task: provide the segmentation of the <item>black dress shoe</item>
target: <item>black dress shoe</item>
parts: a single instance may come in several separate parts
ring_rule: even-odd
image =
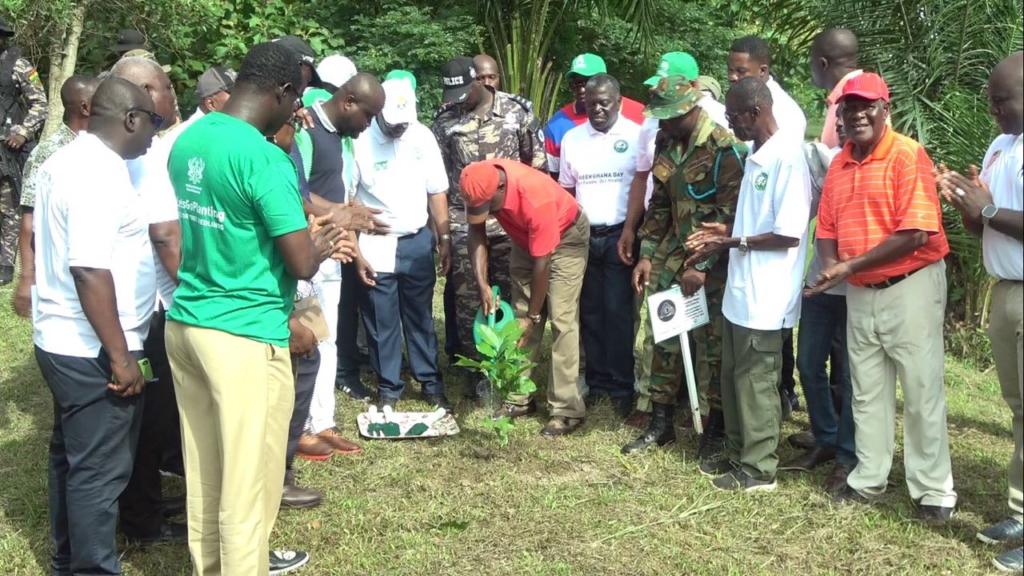
[[[142,548],[164,544],[170,544],[187,543],[188,539],[188,532],[186,524],[180,523],[164,522],[161,526],[159,533],[155,535],[144,537],[125,537],[128,544]]]
[[[790,445],[795,448],[801,450],[806,450],[816,447],[816,441],[812,432],[807,431],[791,434],[787,439]]]
[[[294,471],[288,469],[285,476],[285,483],[282,495],[281,504],[281,508],[300,509],[306,509],[318,506],[322,500],[322,494],[318,491],[313,489],[301,487],[296,484]]]
[[[847,482],[848,475],[853,471],[854,466],[837,463],[834,466],[826,481],[826,492],[834,496],[838,494],[848,487]]]
[[[820,465],[834,460],[836,451],[835,447],[826,447],[824,448],[814,447],[787,461],[778,467],[779,470],[809,472]]]
[[[547,437],[554,437],[565,436],[571,434],[580,428],[584,421],[582,418],[573,418],[558,416],[554,416],[541,431],[541,435]]]
[[[163,515],[166,518],[180,515],[186,511],[186,495],[181,495],[164,499],[161,506]]]
[[[505,418],[514,419],[536,413],[537,408],[535,401],[530,400],[527,405],[519,405],[508,402],[503,402],[502,406],[491,415],[491,419],[495,421]]]
[[[383,411],[384,407],[388,406],[394,411],[396,407],[398,399],[396,398],[388,398],[382,397],[377,401],[377,406],[379,410]]]
[[[927,505],[921,505],[919,509],[918,518],[922,522],[935,524],[936,523],[944,523],[950,521],[954,514],[954,508],[941,506]]]
[[[421,400],[429,405],[444,409],[448,413],[454,413],[454,406],[442,392],[438,394],[421,394]]]
[[[864,504],[869,503],[869,500],[848,485],[832,497],[832,502],[836,505],[857,504],[855,503]]]

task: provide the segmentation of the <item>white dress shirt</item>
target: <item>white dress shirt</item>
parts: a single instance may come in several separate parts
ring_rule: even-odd
[[[124,160],[93,135],[83,132],[76,140],[59,150],[42,165],[34,221],[37,306],[34,321],[34,343],[49,353],[95,359],[103,346],[83,311],[70,267],[78,267],[109,270],[113,278],[119,318],[130,351],[142,350],[156,298],[155,268],[148,230],[148,212],[141,196],[133,186]]]
[[[132,184],[141,197],[146,209],[148,224],[157,224],[167,222],[177,222],[179,217],[176,195],[170,182],[167,166],[170,149],[177,137],[170,134],[181,134],[178,129],[163,137],[155,137],[148,152],[139,158],[127,161],[127,165]],[[157,290],[158,294],[157,307],[162,303],[164,310],[169,310],[173,300],[173,295],[177,285],[163,265],[154,249],[154,256]]]
[[[806,117],[799,105],[789,94],[784,91],[774,78],[769,77],[766,84],[771,93],[773,101],[773,113],[780,131],[785,131],[799,136],[800,142],[805,139],[807,124]]]
[[[561,143],[559,184],[566,188],[575,188],[576,199],[584,210],[592,226],[610,226],[623,223],[626,216],[630,184],[637,169],[637,163],[640,152],[640,125],[621,115],[606,133],[597,131],[589,121],[572,129],[565,134]],[[647,188],[650,196],[650,181]]]
[[[799,246],[784,250],[748,250],[745,255],[735,248],[730,251],[727,282],[723,302],[723,315],[734,324],[757,330],[775,330],[794,327],[799,319],[807,241],[808,220],[812,199],[812,189],[809,171],[801,143],[781,130],[747,157],[732,237],[748,237],[771,232],[781,236],[800,239]]]

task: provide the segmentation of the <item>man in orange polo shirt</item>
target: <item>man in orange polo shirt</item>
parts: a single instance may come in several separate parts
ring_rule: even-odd
[[[950,251],[942,226],[932,162],[920,144],[888,127],[889,91],[882,77],[866,72],[847,81],[840,99],[847,143],[832,164],[824,183],[817,224],[817,244],[825,269],[805,293],[817,295],[847,280],[848,347],[852,376],[852,401],[858,464],[847,478],[847,485],[834,499],[838,503],[871,499],[884,493],[893,458],[897,375],[903,387],[906,479],[910,495],[920,507],[919,517],[926,521],[945,521],[951,518],[956,501],[951,471],[944,391],[943,319],[947,296],[944,257]]]
[[[469,253],[485,313],[491,313],[496,306],[487,278],[487,243],[485,223],[489,214],[494,216],[512,240],[510,266],[512,304],[524,332],[520,344],[528,349],[536,360],[543,336],[545,319],[550,318],[553,338],[548,396],[551,419],[541,432],[545,437],[569,435],[583,424],[586,409],[577,384],[579,361],[579,300],[589,252],[589,221],[573,197],[546,174],[515,161],[494,159],[471,164],[463,170],[460,180],[460,191],[465,201],[467,217]],[[519,417],[536,411],[532,399],[523,395],[507,398],[493,418]]]

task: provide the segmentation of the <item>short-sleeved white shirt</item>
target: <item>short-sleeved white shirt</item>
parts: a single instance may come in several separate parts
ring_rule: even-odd
[[[170,182],[167,166],[170,149],[177,137],[173,132],[161,138],[155,137],[148,152],[139,158],[127,161],[127,165],[132,184],[140,195],[146,209],[148,224],[154,224],[178,221],[178,213],[177,200],[173,187]],[[165,310],[169,310],[173,300],[173,295],[177,285],[162,264],[154,249],[155,270],[158,296],[158,304],[162,304]]]
[[[49,353],[94,359],[100,352],[102,345],[82,309],[70,268],[79,267],[109,270],[113,278],[119,318],[130,351],[142,350],[156,298],[155,268],[148,230],[149,216],[141,195],[133,187],[125,161],[93,135],[83,132],[76,140],[58,151],[41,166],[34,221],[37,306],[34,319],[34,343]]]
[[[984,159],[981,178],[988,186],[993,198],[994,205],[999,208],[1016,211],[1024,211],[1024,149],[1022,149],[1022,135],[1010,135],[1004,134],[996,138],[991,145]],[[984,262],[987,272],[996,279],[1020,281],[1024,280],[1024,243],[987,226],[983,230],[983,252]]]
[[[774,117],[780,130],[799,135],[800,141],[804,140],[807,127],[806,117],[799,105],[771,76],[766,83],[771,93],[773,101],[772,109]]]
[[[620,115],[614,125],[605,133],[597,131],[589,121],[568,131],[563,138],[561,145],[559,184],[566,188],[575,188],[577,200],[586,213],[592,226],[608,226],[620,224],[625,220],[627,209],[630,185],[637,170],[637,161],[640,154],[640,141],[641,125]],[[650,181],[647,188],[650,196]]]
[[[757,330],[774,330],[796,326],[799,316],[807,242],[808,217],[812,200],[812,189],[809,171],[800,140],[780,130],[759,149],[749,155],[746,162],[732,235],[736,237],[748,237],[771,232],[781,236],[800,239],[799,246],[785,250],[749,250],[745,255],[735,248],[730,251],[727,283],[723,301],[723,315],[734,324]]]
[[[428,223],[428,196],[446,192],[449,184],[443,160],[436,140],[430,130],[419,122],[412,122],[400,138],[392,139],[383,134],[374,118],[369,129],[354,141],[357,177],[356,199],[373,208],[380,208],[383,212],[379,217],[391,227],[390,236],[403,236],[417,232]]]

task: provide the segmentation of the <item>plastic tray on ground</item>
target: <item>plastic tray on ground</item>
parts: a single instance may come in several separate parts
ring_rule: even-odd
[[[357,423],[360,434],[365,438],[374,439],[401,439],[432,438],[456,435],[460,430],[458,425],[451,413],[446,413],[439,418],[436,412],[392,412],[387,415],[386,419],[379,414],[372,414],[364,412],[357,415]]]

